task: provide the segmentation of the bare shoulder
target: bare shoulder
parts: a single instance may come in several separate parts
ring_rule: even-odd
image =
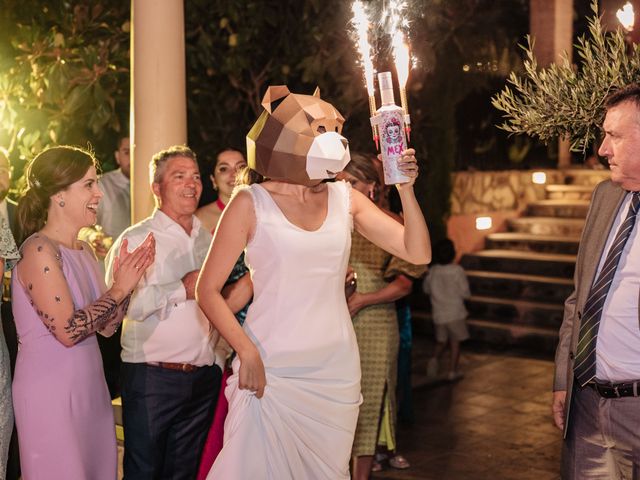
[[[249,210],[253,211],[253,197],[249,186],[244,186],[241,188],[237,188],[234,192],[232,197],[229,203],[225,209],[225,212],[232,209],[235,210]]]
[[[253,197],[249,187],[244,187],[236,190],[228,204],[225,208],[220,221],[220,225],[233,223],[238,226],[239,225],[253,226],[256,218]]]

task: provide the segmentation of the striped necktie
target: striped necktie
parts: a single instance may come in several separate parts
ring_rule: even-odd
[[[596,351],[597,335],[600,323],[602,311],[621,256],[626,243],[635,224],[637,211],[640,205],[640,192],[633,192],[632,199],[627,215],[620,227],[611,246],[600,272],[592,286],[586,301],[582,316],[574,367],[574,374],[580,385],[584,386],[595,378],[596,372]]]

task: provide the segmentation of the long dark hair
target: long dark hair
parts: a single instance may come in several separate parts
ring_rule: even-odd
[[[378,204],[381,192],[381,182],[380,175],[374,163],[374,158],[365,154],[357,152],[352,152],[350,162],[344,167],[343,171],[352,175],[362,182],[373,184],[373,199],[374,203]]]
[[[98,167],[94,154],[79,147],[64,145],[48,148],[37,155],[26,168],[25,174],[27,185],[18,202],[17,211],[18,242],[20,243],[37,231],[43,228],[47,220],[51,197],[57,193],[64,190],[84,176],[91,166]]]

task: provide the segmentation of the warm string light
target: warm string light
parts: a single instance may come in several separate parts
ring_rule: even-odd
[[[374,71],[372,59],[373,53],[368,39],[370,24],[362,1],[356,0],[352,5],[353,18],[352,23],[354,27],[356,38],[356,45],[363,67],[366,87],[368,91],[370,112],[372,117],[376,114],[374,80]],[[372,125],[372,135],[378,149],[379,136],[376,125]]]
[[[616,12],[616,16],[618,20],[627,31],[632,31],[634,26],[635,21],[634,14],[634,10],[631,2],[627,2],[622,9],[620,9]]]

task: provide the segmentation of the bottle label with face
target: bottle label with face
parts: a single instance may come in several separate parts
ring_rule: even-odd
[[[381,138],[381,152],[383,163],[385,182],[388,185],[408,182],[409,178],[404,175],[398,168],[398,162],[402,153],[407,147],[407,143],[404,128],[404,123],[403,112],[401,108],[394,105],[388,105],[380,108],[377,113],[379,129]]]

